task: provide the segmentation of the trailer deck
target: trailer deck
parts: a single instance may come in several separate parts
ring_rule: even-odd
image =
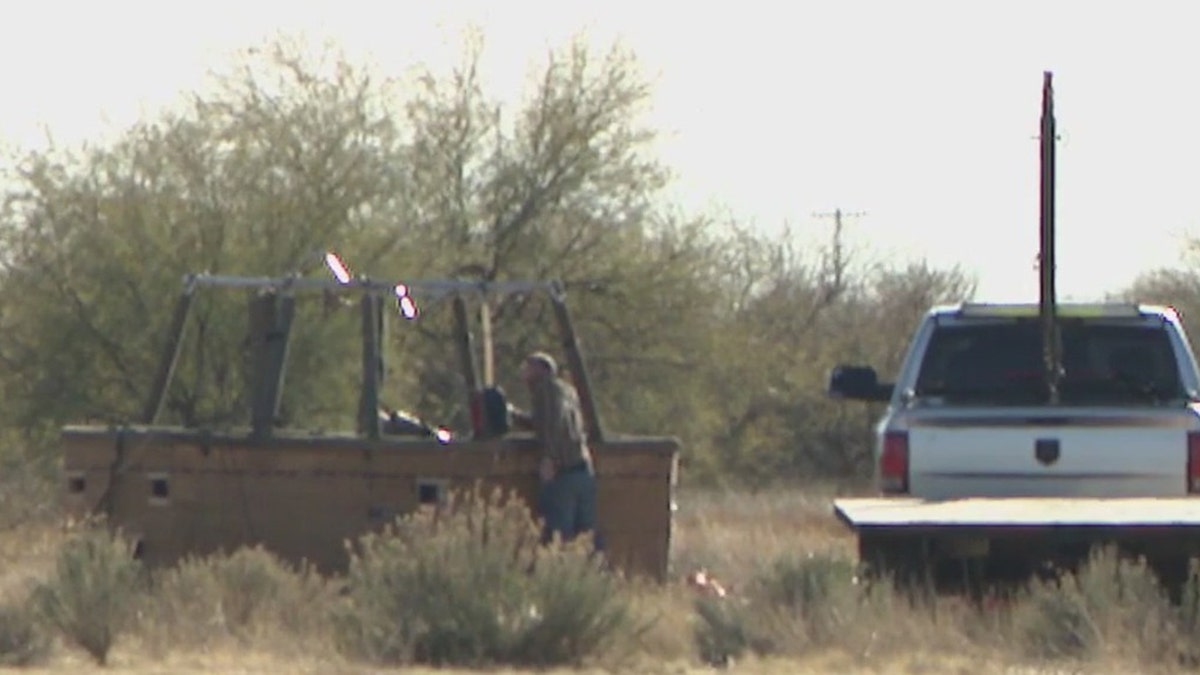
[[[1200,499],[1185,497],[1159,498],[1018,497],[935,500],[895,497],[891,498],[851,498],[835,500],[833,509],[837,517],[855,533],[861,563],[882,573],[922,577],[920,570],[932,571],[939,586],[953,586],[963,574],[981,580],[1020,580],[1043,568],[1073,569],[1099,546],[1114,546],[1127,554],[1145,557],[1175,598],[1188,577],[1189,561],[1200,556]],[[958,564],[964,561],[976,561],[979,567],[967,572]]]
[[[853,530],[933,528],[982,529],[1044,527],[1200,527],[1200,497],[1155,498],[1018,498],[967,498],[944,500],[894,497],[890,498],[851,498],[834,500],[835,516]]]
[[[860,561],[868,574],[886,574],[901,583],[932,583],[940,589],[982,588],[981,584],[1018,582],[1049,571],[1075,570],[1098,547],[1113,546],[1124,554],[1146,559],[1172,598],[1178,598],[1188,577],[1191,561],[1200,556],[1200,499],[1184,497],[1160,498],[1043,498],[1039,497],[967,498],[943,500],[896,497],[888,498],[850,498],[834,500],[833,509],[838,519],[854,532]]]

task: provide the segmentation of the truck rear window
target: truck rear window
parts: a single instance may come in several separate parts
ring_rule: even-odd
[[[936,398],[946,405],[1035,405],[1045,403],[1048,395],[1043,376],[1041,326],[1036,320],[937,326],[922,362],[915,393],[922,398]],[[1059,389],[1063,405],[1160,405],[1184,397],[1171,340],[1163,324],[1135,323],[1101,323],[1070,319],[1061,323],[1062,361],[1065,372]]]

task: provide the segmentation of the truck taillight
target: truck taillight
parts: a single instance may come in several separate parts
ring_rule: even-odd
[[[1189,432],[1187,436],[1187,448],[1188,452],[1187,465],[1187,489],[1189,493],[1195,493],[1200,492],[1200,432]]]
[[[909,489],[909,458],[908,433],[903,431],[885,432],[879,468],[881,490],[885,493],[907,493]],[[1196,447],[1200,450],[1200,442]]]

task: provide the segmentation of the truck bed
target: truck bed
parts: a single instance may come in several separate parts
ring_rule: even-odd
[[[1041,527],[1054,528],[1087,527],[1109,528],[1200,527],[1200,497],[1137,498],[967,498],[944,500],[894,497],[890,498],[849,498],[834,500],[834,512],[841,521],[854,530],[902,529],[907,530],[944,528],[963,529],[999,529]]]

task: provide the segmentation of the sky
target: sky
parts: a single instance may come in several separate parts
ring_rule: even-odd
[[[1054,72],[1059,139],[1057,169],[1058,287],[1061,300],[1092,300],[1125,287],[1146,270],[1184,265],[1186,238],[1200,235],[1200,43],[1194,38],[1200,7],[1185,2],[835,1],[670,3],[661,1],[405,0],[143,2],[108,0],[104,3],[48,1],[7,4],[0,28],[0,142],[36,148],[50,135],[61,145],[101,140],[206,84],[206,72],[227,66],[234,51],[286,34],[333,41],[355,57],[396,75],[418,61],[442,68],[458,59],[460,30],[477,25],[486,39],[485,76],[494,94],[516,102],[547,53],[581,32],[601,47],[617,39],[633,51],[656,89],[647,121],[664,134],[657,151],[676,176],[668,197],[687,210],[723,212],[766,233],[814,244],[828,238],[833,210],[842,209],[848,238],[864,255],[895,262],[923,259],[936,266],[957,265],[978,280],[978,300],[1037,300],[1038,135],[1043,70]]]

